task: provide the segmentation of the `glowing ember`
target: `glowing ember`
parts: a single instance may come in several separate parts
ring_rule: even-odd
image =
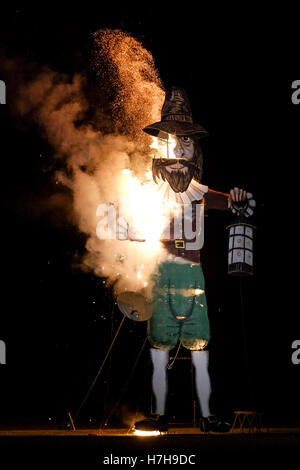
[[[109,85],[116,92],[112,103],[112,108],[117,128],[128,135],[142,139],[146,138],[142,130],[148,123],[160,120],[160,113],[164,100],[165,94],[151,53],[144,48],[141,43],[127,33],[120,30],[112,30],[106,29],[93,33],[94,46],[93,51],[93,65],[103,87],[103,82]]]
[[[202,295],[204,292],[204,290],[198,288],[194,290],[194,294],[197,295]]]
[[[176,146],[176,140],[172,135],[168,134],[168,140],[161,139],[154,137],[152,137],[152,142],[150,146],[150,148],[156,151],[154,156],[157,156],[161,158],[172,158],[170,159],[176,158],[174,152],[174,150]]]
[[[197,296],[204,294],[205,291],[199,288],[193,288],[187,289],[181,288],[183,289],[168,288],[168,292],[173,295],[178,294],[178,293],[184,297],[188,297]]]

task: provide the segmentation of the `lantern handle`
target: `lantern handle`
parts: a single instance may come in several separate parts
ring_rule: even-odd
[[[254,207],[256,206],[256,202],[253,197],[252,193],[247,192],[247,197],[248,198],[242,201],[232,201],[231,205],[231,209],[234,214],[237,214],[238,217],[244,217],[248,218],[248,217],[253,215],[254,211]]]

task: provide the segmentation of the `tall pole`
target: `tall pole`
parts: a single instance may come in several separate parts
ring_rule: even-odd
[[[253,395],[252,382],[250,366],[248,348],[247,332],[246,323],[246,315],[244,307],[243,290],[243,281],[240,277],[239,282],[240,299],[241,317],[241,325],[242,333],[243,351],[244,365],[245,369],[244,380],[247,392],[247,401],[250,401],[251,406],[253,406]]]

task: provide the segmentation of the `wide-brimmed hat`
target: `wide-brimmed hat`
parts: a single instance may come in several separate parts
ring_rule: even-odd
[[[171,134],[179,136],[183,136],[196,135],[200,138],[204,137],[208,135],[207,131],[199,124],[193,122],[192,114],[190,104],[185,90],[178,87],[171,87],[166,90],[165,100],[161,112],[161,121],[149,125],[144,128],[143,131],[155,137],[167,139],[167,134]]]

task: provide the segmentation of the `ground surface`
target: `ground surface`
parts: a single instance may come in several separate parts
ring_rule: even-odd
[[[13,468],[14,464],[18,463],[20,469],[23,465],[39,468],[65,468],[65,465],[83,464],[85,468],[106,468],[110,466],[125,468],[146,468],[151,465],[172,467],[178,465],[182,468],[188,467],[197,468],[205,464],[220,463],[231,468],[243,468],[250,464],[268,467],[272,464],[295,462],[295,458],[300,452],[300,430],[296,428],[263,429],[259,432],[237,432],[226,434],[203,434],[192,428],[171,429],[168,435],[157,437],[136,437],[128,434],[123,430],[112,430],[100,435],[96,429],[69,431],[63,431],[51,429],[0,430],[0,449],[1,463],[6,463],[1,468]]]

